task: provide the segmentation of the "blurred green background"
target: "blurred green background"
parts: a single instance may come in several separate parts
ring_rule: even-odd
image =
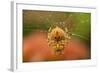
[[[75,34],[83,37],[83,38],[86,42],[90,43],[91,33],[90,35],[91,31],[91,15],[90,13],[74,12],[62,12],[48,11],[44,11],[28,10],[23,10],[23,35],[24,37],[28,35],[37,30],[44,31],[48,31],[49,28],[54,26],[57,25],[61,27],[62,28],[67,27],[72,34]],[[80,36],[79,38],[81,38]]]

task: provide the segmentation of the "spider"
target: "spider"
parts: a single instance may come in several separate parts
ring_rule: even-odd
[[[56,26],[53,28],[50,27],[48,31],[48,44],[50,48],[51,46],[51,48],[54,52],[55,54],[60,55],[64,54],[64,47],[67,42],[68,44],[68,42],[71,38],[69,34],[69,32],[67,28],[67,26],[63,31],[63,29],[57,26]]]

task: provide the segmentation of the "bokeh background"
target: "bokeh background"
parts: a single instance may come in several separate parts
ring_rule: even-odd
[[[48,11],[44,11],[28,10],[23,10],[23,62],[29,62],[46,61],[52,61],[69,60],[82,60],[91,59],[91,39],[91,15],[90,13],[74,12],[64,12]],[[66,43],[64,50],[64,54],[62,55],[57,55],[53,54],[51,49],[48,45],[47,38],[48,29],[51,27],[54,27],[56,25],[62,28],[63,30],[66,26],[68,28],[69,32],[73,34],[71,37],[71,39],[68,44],[68,46]]]

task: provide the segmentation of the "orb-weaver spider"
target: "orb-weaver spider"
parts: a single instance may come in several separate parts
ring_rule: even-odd
[[[57,26],[53,28],[50,27],[48,31],[48,41],[49,47],[51,47],[53,49],[54,53],[58,55],[59,53],[60,55],[64,53],[64,47],[67,42],[68,44],[68,42],[71,38],[68,31],[67,26],[63,31],[63,29]]]

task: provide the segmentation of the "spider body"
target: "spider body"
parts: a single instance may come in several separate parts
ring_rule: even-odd
[[[63,54],[64,53],[63,50],[64,52],[64,47],[67,42],[69,41],[70,37],[68,33],[68,29],[66,32],[67,27],[64,31],[62,28],[61,28],[57,26],[51,29],[51,27],[48,32],[48,43],[49,45],[53,50],[56,54]]]

